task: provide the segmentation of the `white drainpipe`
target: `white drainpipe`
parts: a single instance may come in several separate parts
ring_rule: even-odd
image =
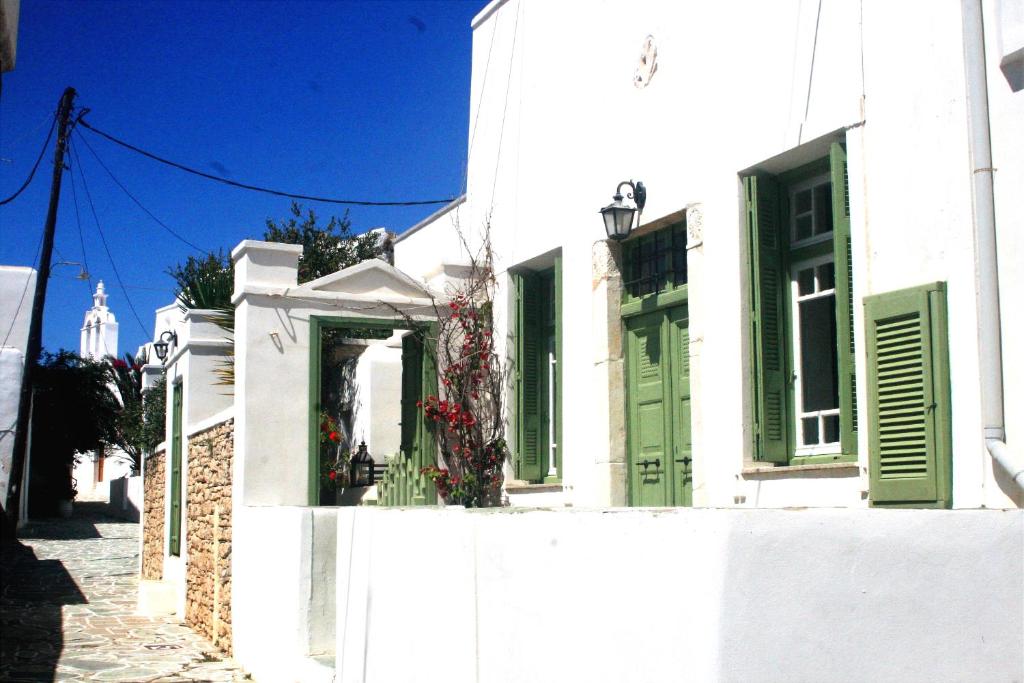
[[[1003,379],[998,269],[991,141],[990,137],[984,29],[981,0],[962,0],[969,140],[973,181],[975,238],[979,320],[979,344],[982,410],[985,443],[991,456],[1007,473],[1019,488],[1024,489],[1024,457],[1011,451],[1006,442],[1003,402]]]

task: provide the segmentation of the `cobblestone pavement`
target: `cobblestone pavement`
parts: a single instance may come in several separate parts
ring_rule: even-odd
[[[139,560],[139,525],[110,518],[102,514],[102,503],[77,503],[74,519],[33,522],[20,535],[21,545],[3,546],[0,566],[0,681],[119,681],[123,682],[178,681],[232,681],[249,680],[239,667],[200,636],[173,617],[152,618],[135,615]]]

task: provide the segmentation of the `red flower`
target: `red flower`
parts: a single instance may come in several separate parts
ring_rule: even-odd
[[[416,403],[416,407],[421,408],[423,407],[423,403],[422,400],[417,400]]]
[[[328,475],[329,479],[333,481],[337,478],[337,472],[333,470],[331,470]]]
[[[328,436],[329,441],[337,442],[340,440],[340,436],[336,431],[332,431]]]

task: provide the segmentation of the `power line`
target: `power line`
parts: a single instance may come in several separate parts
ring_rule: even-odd
[[[0,347],[6,347],[11,334],[16,323],[32,278],[28,274],[25,281],[25,285],[22,292],[8,330],[5,335],[3,342]],[[36,267],[38,274],[38,262],[40,258],[40,253],[43,241],[43,234],[40,237],[33,263]]]
[[[91,131],[123,147],[156,161],[189,173],[235,187],[289,198],[335,204],[361,206],[413,206],[443,204],[449,204],[454,198],[414,201],[370,201],[330,198],[293,193],[239,182],[207,173],[191,167],[164,158],[128,143],[92,126],[82,118],[88,110],[84,110],[79,116],[77,122]]]
[[[87,139],[79,133],[76,139],[81,139],[99,164],[103,168],[113,181],[127,196],[155,222],[180,241],[201,253],[206,254],[210,250],[203,249],[185,238],[158,218],[150,211],[117,179],[91,146]]]
[[[129,307],[135,319],[143,333],[144,337],[148,337],[149,334],[142,322],[127,292],[113,258],[98,218],[85,177],[77,150],[73,145],[69,145],[71,152],[75,159],[74,166],[78,169],[89,204],[103,245],[118,283],[125,297]]]
[[[36,160],[27,178],[18,190],[13,194],[0,202],[0,206],[5,205],[19,196],[28,186],[32,181],[51,139],[57,123],[57,117],[54,116],[49,132]]]
[[[83,262],[83,267],[87,275],[87,286],[91,295],[93,291],[92,278],[88,263],[83,233],[80,216],[79,205],[75,180],[73,171],[69,174],[71,181],[77,228],[79,238],[81,247]]]

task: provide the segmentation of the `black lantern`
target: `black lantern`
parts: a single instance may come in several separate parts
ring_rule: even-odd
[[[352,459],[350,465],[351,486],[356,487],[365,487],[373,485],[374,467],[374,461],[368,452],[365,441],[360,443],[355,455]]]
[[[629,234],[633,225],[634,214],[642,213],[646,200],[646,189],[641,181],[623,181],[618,186],[613,199],[613,203],[599,210],[603,217],[608,238],[617,241],[623,241]],[[620,191],[627,184],[633,191],[625,196],[634,200],[635,208],[622,203],[624,198]]]
[[[162,362],[166,359],[170,342],[177,346],[177,339],[176,332],[170,331],[165,331],[160,336],[158,341],[154,342],[153,347],[159,360]]]

